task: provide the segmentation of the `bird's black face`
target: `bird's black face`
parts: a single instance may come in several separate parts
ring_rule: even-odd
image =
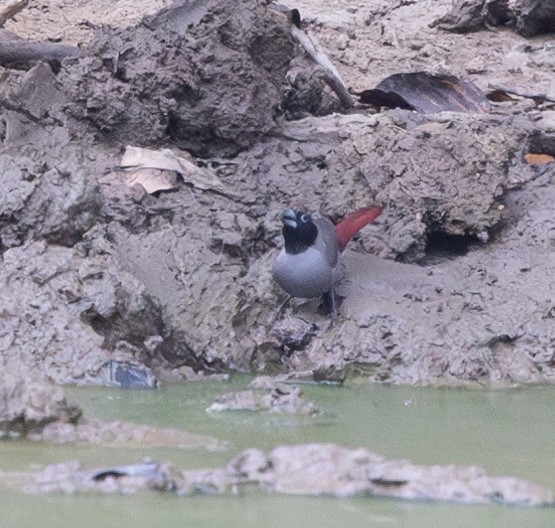
[[[304,251],[314,243],[318,235],[317,228],[310,215],[302,211],[295,211],[291,209],[286,209],[281,216],[283,224],[282,232],[284,237],[285,245],[285,249],[288,254],[298,254]]]

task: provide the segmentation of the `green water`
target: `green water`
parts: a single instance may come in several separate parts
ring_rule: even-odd
[[[211,452],[203,450],[104,448],[96,446],[57,446],[44,443],[6,442],[1,443],[0,470],[27,470],[44,464],[76,459],[88,467],[138,462],[146,457],[175,463],[183,467],[204,467],[220,465],[247,447],[267,449],[282,443],[332,442],[351,447],[364,447],[386,456],[409,459],[415,463],[479,465],[492,474],[519,476],[555,490],[555,387],[535,388],[495,392],[368,385],[344,386],[303,386],[305,397],[316,401],[323,414],[316,417],[289,417],[242,412],[207,414],[204,409],[221,393],[245,387],[249,379],[237,376],[232,382],[195,383],[169,387],[153,392],[139,392],[102,389],[67,389],[67,398],[82,405],[86,416],[182,429],[192,433],[209,435],[229,443],[226,451]],[[345,499],[277,496],[260,492],[229,496],[203,496],[179,498],[154,494],[135,496],[29,496],[2,491],[0,495],[0,527],[158,527],[173,526],[244,528],[257,527],[372,527],[377,526],[420,527],[555,527],[555,508],[528,509],[497,506],[464,506],[451,504],[419,503],[367,498]]]

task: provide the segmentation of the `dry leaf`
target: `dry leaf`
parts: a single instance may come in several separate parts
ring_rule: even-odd
[[[524,154],[524,158],[527,163],[533,165],[541,165],[549,163],[555,162],[555,157],[547,154],[533,153]]]
[[[426,72],[415,72],[391,75],[379,83],[375,89],[358,92],[359,102],[365,104],[370,104],[377,107],[396,108],[402,108],[425,113],[434,113],[444,111],[464,112],[468,113],[472,112],[481,113],[490,110],[490,104],[485,96],[474,84],[469,81],[448,75],[433,75]]]
[[[130,186],[140,183],[149,193],[174,188],[177,184],[176,174],[180,174],[184,181],[201,190],[214,190],[226,194],[231,194],[214,174],[207,169],[199,167],[193,162],[185,157],[185,153],[178,155],[171,150],[167,149],[156,150],[132,146],[127,146],[120,162],[120,168],[129,173],[125,178],[126,184]]]
[[[177,172],[157,169],[144,169],[138,168],[124,175],[124,182],[128,187],[132,187],[138,184],[142,186],[148,194],[152,194],[158,191],[167,190],[171,190],[177,186]]]

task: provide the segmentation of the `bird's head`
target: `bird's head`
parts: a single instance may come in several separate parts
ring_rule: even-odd
[[[295,211],[292,209],[287,209],[282,212],[281,218],[283,223],[282,231],[285,243],[285,249],[288,254],[297,254],[302,252],[312,245],[313,245],[318,235],[318,230],[310,215],[303,211]]]

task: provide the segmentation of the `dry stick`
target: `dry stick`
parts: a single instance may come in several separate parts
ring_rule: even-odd
[[[6,21],[10,19],[22,10],[28,4],[29,0],[9,0],[3,1],[0,5],[0,27],[3,27]]]
[[[61,60],[67,57],[72,57],[83,56],[82,50],[76,46],[23,40],[24,39],[15,39],[6,41],[0,40],[0,65],[8,68],[12,65],[19,63],[26,63],[40,61],[47,61]]]
[[[345,108],[351,108],[354,104],[354,100],[350,94],[347,87],[341,78],[338,72],[327,56],[322,50],[314,37],[310,35],[293,25],[290,30],[290,34],[294,38],[310,57],[314,61],[322,68],[324,76],[324,80],[337,95],[340,101]]]

